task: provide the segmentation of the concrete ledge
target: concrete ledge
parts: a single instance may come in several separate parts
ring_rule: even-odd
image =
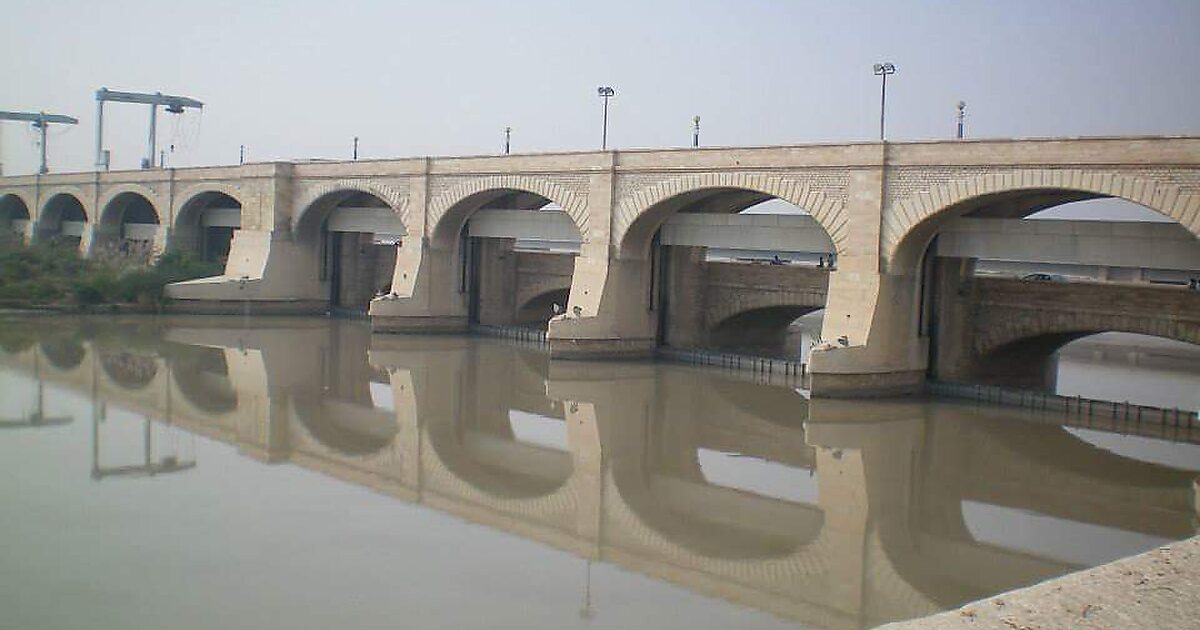
[[[370,319],[373,331],[381,333],[466,333],[468,329],[467,318],[462,316],[390,316],[372,315]]]
[[[325,314],[330,309],[327,300],[222,300],[200,299],[173,299],[165,308],[166,312],[173,314],[238,315],[304,315]]]
[[[622,359],[649,358],[654,355],[655,343],[654,338],[548,338],[551,358],[572,360],[593,359]]]
[[[926,377],[924,369],[904,371],[869,373],[825,373],[809,372],[811,397],[842,398],[866,398],[917,394],[923,391]]]
[[[1200,628],[1196,612],[1200,610],[1200,538],[1194,537],[1146,553],[968,604],[958,609],[924,618],[881,626],[889,630],[901,630],[967,628],[974,630],[1028,628],[1124,628],[1134,629],[1185,628]]]

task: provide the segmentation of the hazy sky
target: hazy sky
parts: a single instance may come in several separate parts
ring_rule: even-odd
[[[878,132],[879,83],[871,64],[888,59],[899,67],[888,90],[890,139],[948,138],[953,132],[955,101],[967,101],[969,137],[1200,133],[1200,0],[1167,1],[819,2],[742,0],[737,2],[409,1],[177,2],[4,0],[0,7],[0,110],[40,110],[77,116],[79,127],[55,129],[50,144],[52,171],[90,170],[94,151],[95,91],[98,87],[188,95],[205,102],[204,114],[160,115],[160,146],[177,143],[174,166],[237,163],[239,143],[248,146],[248,159],[349,158],[353,136],[360,136],[362,157],[496,153],[502,148],[504,126],[512,126],[514,152],[594,149],[599,147],[601,106],[595,87],[610,83],[618,92],[611,105],[610,145],[618,148],[684,146],[690,142],[692,115],[701,115],[704,145],[757,145],[872,139]],[[135,168],[145,151],[147,107],[111,104],[106,110],[106,136],[115,168]],[[6,174],[33,172],[37,153],[28,125],[6,122],[3,155]]]

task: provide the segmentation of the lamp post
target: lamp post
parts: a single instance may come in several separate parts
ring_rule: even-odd
[[[505,133],[504,154],[506,155],[510,154],[510,149],[511,135],[512,127],[505,127]]]
[[[956,135],[957,139],[964,139],[965,123],[965,112],[966,102],[960,100],[957,104],[957,115],[956,113],[957,128]]]
[[[883,141],[885,137],[885,116],[886,94],[886,80],[888,75],[895,74],[896,69],[893,63],[888,62],[874,64],[874,74],[882,78],[881,91],[880,132],[880,140]]]
[[[700,123],[700,115],[693,116],[693,142],[692,144],[693,148],[697,148],[699,145]]]
[[[604,100],[603,111],[602,144],[602,150],[606,150],[607,138],[607,116],[609,99],[615,95],[615,90],[609,86],[600,86],[598,89],[598,95]]]

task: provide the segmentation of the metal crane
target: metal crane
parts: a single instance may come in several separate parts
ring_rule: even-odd
[[[33,127],[40,130],[40,161],[39,174],[48,174],[47,159],[47,128],[50,123],[71,124],[78,124],[78,120],[72,117],[62,115],[48,114],[41,112],[32,113],[26,112],[14,112],[0,111],[0,121],[14,121],[33,122]],[[0,174],[2,174],[2,159],[0,159]]]
[[[147,157],[142,160],[142,168],[147,169],[153,167],[156,148],[156,124],[158,107],[163,105],[168,113],[180,114],[187,108],[201,109],[204,105],[200,101],[187,97],[167,95],[160,93],[140,93],[113,91],[103,87],[96,91],[97,109],[96,155],[96,165],[98,170],[109,170],[109,156],[103,148],[103,114],[105,102],[118,102],[150,105],[149,133]]]

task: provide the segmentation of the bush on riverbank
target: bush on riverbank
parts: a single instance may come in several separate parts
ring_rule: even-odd
[[[220,264],[204,262],[189,254],[174,252],[163,255],[152,265],[133,264],[119,257],[108,257],[102,260],[81,259],[73,246],[50,243],[29,246],[11,243],[0,243],[0,300],[25,305],[86,305],[131,303],[146,306],[158,306],[164,301],[164,286],[173,282],[221,274]]]

